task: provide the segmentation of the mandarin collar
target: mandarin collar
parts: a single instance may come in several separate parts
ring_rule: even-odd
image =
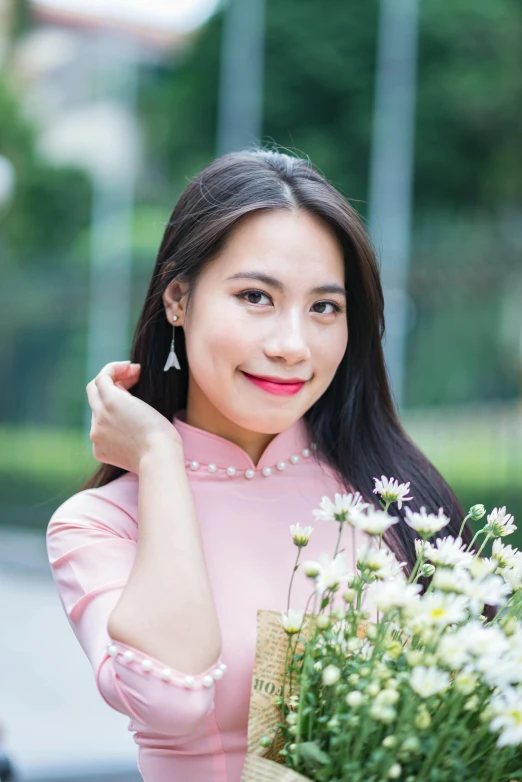
[[[225,468],[232,466],[239,470],[261,470],[265,467],[273,467],[280,461],[289,462],[292,456],[297,456],[301,458],[303,450],[311,446],[305,419],[301,417],[285,430],[277,434],[267,446],[256,465],[248,454],[238,445],[224,437],[199,428],[185,422],[186,408],[175,413],[172,420],[183,441],[184,451],[186,459],[196,461],[203,465],[214,464],[220,468]]]

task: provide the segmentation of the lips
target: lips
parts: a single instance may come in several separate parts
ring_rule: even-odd
[[[258,387],[267,392],[272,394],[288,396],[297,393],[303,386],[306,381],[300,380],[296,382],[268,380],[245,372],[242,372],[246,379]]]

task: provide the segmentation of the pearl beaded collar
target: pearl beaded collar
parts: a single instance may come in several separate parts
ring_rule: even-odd
[[[282,472],[287,466],[287,461],[278,461],[276,465],[272,466],[266,466],[261,469],[251,469],[241,470],[233,466],[229,466],[225,468],[219,467],[214,463],[204,464],[196,460],[192,460],[186,459],[186,468],[196,472],[205,466],[208,473],[224,473],[230,477],[243,474],[246,479],[253,479],[258,473],[264,477],[270,477],[274,472],[274,468]],[[300,454],[293,454],[289,457],[288,462],[295,465],[299,463],[301,456],[307,458],[311,456],[311,451],[316,449],[316,443],[312,443],[302,450]]]

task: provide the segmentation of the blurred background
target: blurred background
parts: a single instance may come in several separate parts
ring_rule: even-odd
[[[406,429],[446,477],[467,509],[473,503],[506,507],[522,521],[522,37],[522,5],[516,0],[344,0],[325,5],[294,0],[31,0],[0,0],[0,615],[5,629],[0,641],[0,743],[22,779],[136,780],[135,748],[125,717],[109,709],[95,690],[92,673],[58,603],[46,558],[44,535],[50,515],[97,468],[89,438],[90,414],[84,387],[107,361],[126,358],[166,221],[186,182],[215,156],[260,141],[309,158],[362,214],[378,250],[386,299],[387,334],[385,349],[395,397]],[[521,545],[520,529],[510,542]]]

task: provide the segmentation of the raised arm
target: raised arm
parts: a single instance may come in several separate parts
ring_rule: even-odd
[[[101,487],[80,492],[62,504],[52,516],[46,533],[49,560],[62,603],[74,631],[91,662],[101,694],[110,705],[135,720],[136,728],[173,736],[186,735],[198,730],[213,708],[214,686],[227,668],[220,658],[221,642],[219,625],[208,575],[196,511],[185,470],[183,444],[170,421],[140,399],[127,392],[136,381],[137,374],[127,362],[111,362],[86,387],[93,414],[91,434],[95,459],[127,469],[127,474]]]

